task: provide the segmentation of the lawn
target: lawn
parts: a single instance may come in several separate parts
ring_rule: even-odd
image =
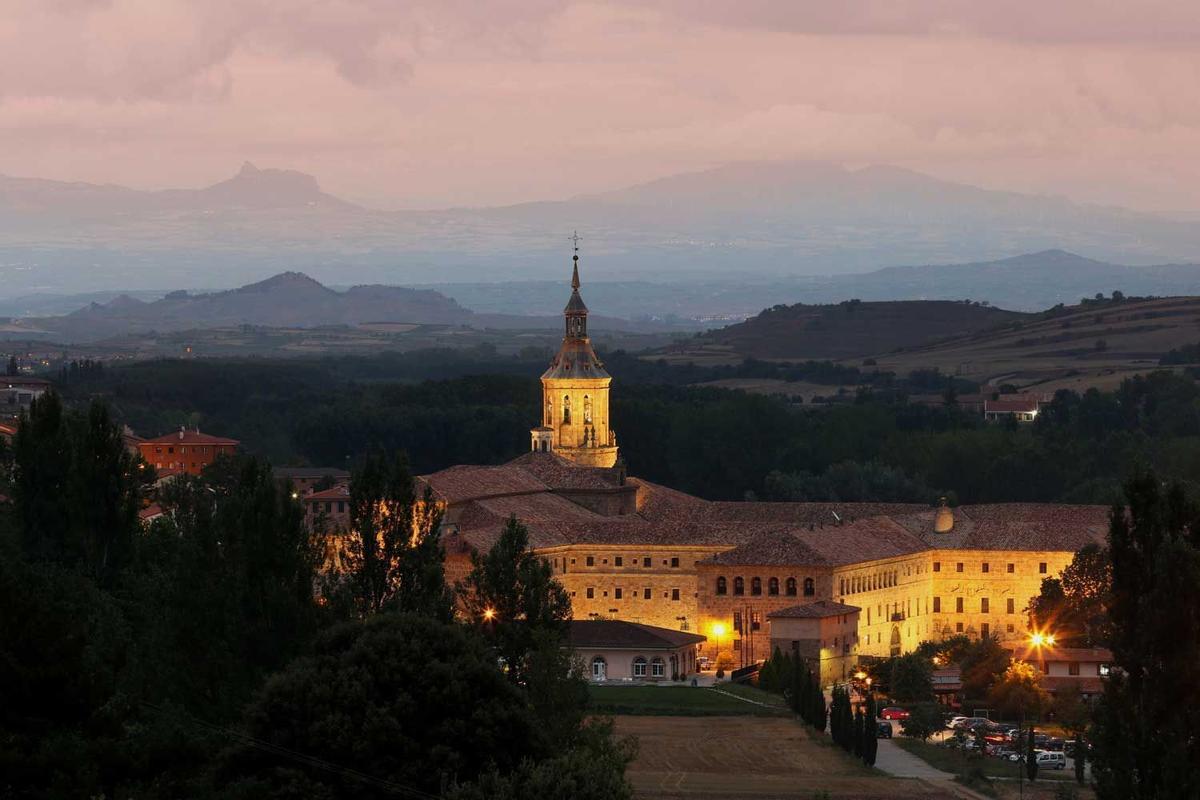
[[[1018,767],[1024,768],[1019,762],[1011,762],[997,758],[974,755],[965,755],[961,750],[943,747],[907,737],[897,736],[892,741],[901,748],[921,758],[933,766],[946,772],[960,774],[975,767],[979,767],[988,778],[1016,779],[1018,775]],[[1074,771],[1069,768],[1064,770],[1040,769],[1038,773],[1038,780],[1074,780]]]
[[[767,702],[776,699],[773,695],[748,687],[739,687],[731,691],[736,697],[707,688],[643,686],[589,686],[593,710],[599,713],[613,715],[662,716],[777,716],[791,714],[780,701],[777,705],[773,702],[767,707],[737,698],[745,697],[760,702]],[[728,685],[722,685],[722,691],[728,691]]]

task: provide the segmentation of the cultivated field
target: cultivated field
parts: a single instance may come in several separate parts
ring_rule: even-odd
[[[638,738],[639,754],[627,773],[638,797],[657,800],[692,798],[719,798],[765,800],[811,800],[826,791],[829,797],[862,800],[904,800],[922,798],[933,800],[956,797],[951,787],[914,780],[887,777],[862,765],[789,717],[704,717],[616,716],[616,733]]]

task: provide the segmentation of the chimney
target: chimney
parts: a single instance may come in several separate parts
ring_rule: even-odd
[[[934,529],[935,533],[948,533],[954,528],[954,518],[952,510],[950,509],[946,496],[939,499],[939,506],[935,516],[934,525]]]
[[[184,439],[185,431],[185,427],[181,425],[178,436],[179,440],[183,440]]]

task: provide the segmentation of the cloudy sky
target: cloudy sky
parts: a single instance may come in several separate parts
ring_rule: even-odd
[[[244,160],[313,173],[327,190],[351,200],[388,208],[497,204],[602,190],[734,160],[815,159],[851,164],[891,163],[986,186],[1049,193],[1143,209],[1200,213],[1200,10],[1194,0],[1012,0],[1003,3],[966,0],[664,0],[589,2],[530,0],[0,0],[0,173],[159,188],[205,185],[230,176]]]

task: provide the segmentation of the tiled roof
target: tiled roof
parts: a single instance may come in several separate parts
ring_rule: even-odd
[[[1044,661],[1052,662],[1112,663],[1114,654],[1109,650],[1104,648],[1076,648],[1048,647],[1036,648],[1029,646],[1013,647],[1013,659],[1025,661],[1032,663]]]
[[[984,400],[984,408],[985,412],[1003,413],[1032,413],[1038,411],[1039,404],[1036,398],[1028,399],[988,400]]]
[[[726,551],[712,556],[702,562],[716,566],[752,565],[757,566],[782,565],[814,565],[826,563],[824,557],[794,535],[778,530],[764,532],[745,543]]]
[[[620,485],[619,469],[613,468],[599,468],[578,466],[573,462],[552,452],[529,452],[507,463],[504,467],[517,467],[533,475],[550,487],[557,489],[591,488],[600,489],[613,488]]]
[[[443,501],[451,505],[472,499],[509,494],[532,493],[549,491],[550,487],[526,470],[506,464],[498,466],[461,465],[452,467],[421,477]]]
[[[837,525],[865,518],[917,513],[929,507],[921,504],[879,503],[810,503],[788,502],[734,502],[724,501],[711,503],[707,514],[710,518],[728,521],[786,523],[813,527]]]
[[[311,493],[301,498],[305,501],[329,501],[348,500],[350,496],[350,490],[348,484],[339,484],[327,489]]]
[[[226,445],[235,446],[239,444],[238,440],[201,433],[197,430],[183,430],[150,439],[143,440],[140,444],[169,444],[192,445]]]
[[[612,379],[604,368],[602,363],[595,353],[588,339],[565,338],[558,352],[547,369],[542,375],[541,379]],[[582,413],[584,409],[574,409],[574,413]],[[560,411],[556,405],[555,409],[556,413]]]
[[[933,548],[989,550],[1066,551],[1074,552],[1091,543],[1103,544],[1108,530],[1109,507],[1096,505],[1032,504],[998,504],[964,506],[953,509],[954,527],[944,535],[933,531],[935,510],[931,509],[917,514],[896,517],[897,522],[921,537]]]
[[[707,637],[697,634],[617,620],[575,620],[570,622],[569,640],[572,647],[578,649],[669,650],[704,642]]]
[[[777,618],[823,618],[853,613],[861,611],[859,607],[840,603],[833,601],[822,600],[811,603],[790,607],[767,613],[768,619]]]

